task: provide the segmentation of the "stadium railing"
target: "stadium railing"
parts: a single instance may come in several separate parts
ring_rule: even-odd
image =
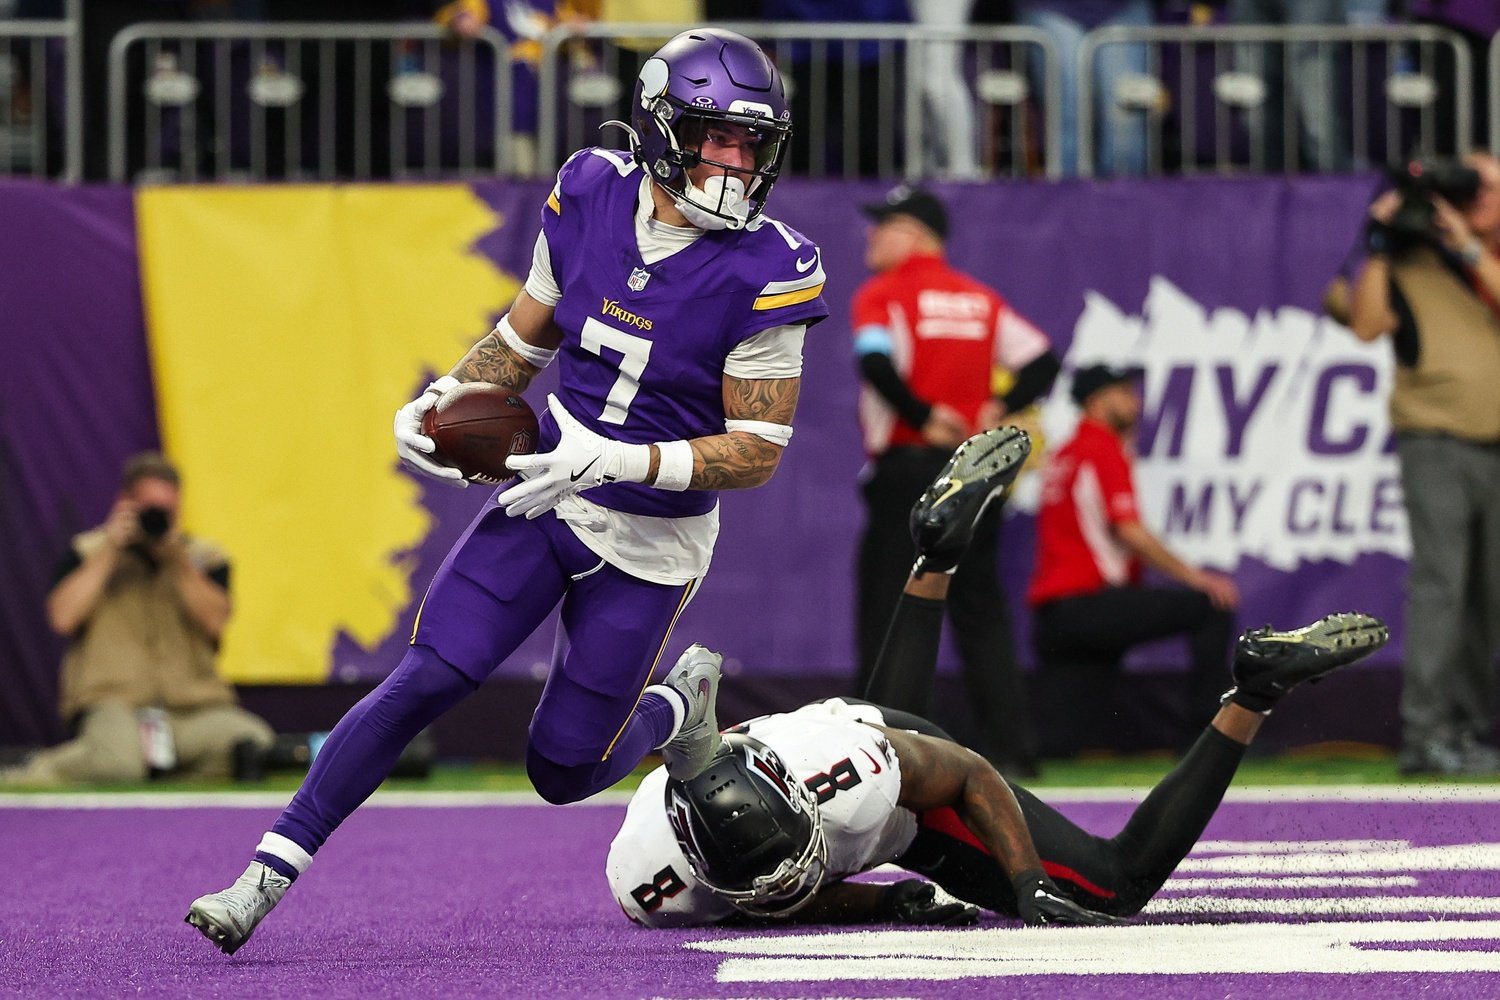
[[[73,181],[81,177],[82,136],[81,75],[82,67],[81,0],[69,0],[63,20],[0,20],[0,178],[25,176]]]
[[[488,27],[468,43],[453,43],[436,24],[325,23],[143,23],[126,28],[112,40],[109,57],[110,177],[117,181],[405,179],[510,172],[511,62],[505,37]]]
[[[1487,82],[1489,101],[1489,140],[1491,151],[1500,150],[1500,31],[1490,39],[1487,73]]]
[[[973,106],[978,160],[985,175],[1054,174],[1060,113],[1057,53],[1043,32],[1022,26],[982,27],[948,30],[901,24],[838,23],[814,24],[739,23],[718,25],[752,36],[767,49],[787,82],[796,130],[791,148],[792,172],[806,176],[868,176],[920,178],[948,172],[938,157],[938,126],[922,83],[956,67]],[[553,29],[541,41],[538,170],[544,174],[555,169],[569,151],[591,143],[596,128],[608,119],[630,121],[630,95],[641,62],[664,41],[689,25],[659,23],[594,23]]]
[[[1080,56],[1079,115],[1080,173],[1090,175],[1100,168],[1095,128],[1099,113],[1134,117],[1145,131],[1149,173],[1239,170],[1258,172],[1335,171],[1400,162],[1403,158],[1467,154],[1473,143],[1471,53],[1463,38],[1451,30],[1425,25],[1365,27],[1241,26],[1205,27],[1105,27],[1086,34]],[[1118,62],[1135,60],[1139,71],[1116,75],[1104,109],[1092,99],[1102,60],[1112,54]],[[1500,64],[1492,46],[1490,86],[1500,85]],[[1443,89],[1451,88],[1452,101],[1442,100]]]
[[[640,61],[680,24],[599,24],[555,29],[544,37],[539,68],[512,61],[504,38],[489,30],[473,45],[454,45],[434,25],[256,23],[139,24],[117,35],[110,52],[110,175],[117,180],[321,180],[459,176],[481,172],[546,176],[607,119],[629,119],[629,96]],[[1396,162],[1409,156],[1462,155],[1473,143],[1471,52],[1460,35],[1434,26],[1100,28],[1085,37],[1075,106],[1080,175],[1101,174],[1100,124],[1139,129],[1146,154],[1141,173],[1336,171]],[[802,176],[954,177],[942,155],[939,122],[922,82],[956,71],[973,113],[980,176],[1063,175],[1060,61],[1044,34],[1017,25],[944,30],[904,24],[729,24],[764,43],[787,76],[798,127],[788,171]],[[0,176],[21,171],[76,180],[82,151],[76,22],[0,22],[0,57],[17,44],[32,51],[14,63],[55,65],[65,55],[66,86],[49,72],[45,110],[19,131],[11,117],[0,118]],[[1487,66],[1494,134],[1500,135],[1500,44],[1494,44]],[[1102,63],[1128,66],[1102,75]],[[1094,93],[1106,75],[1110,94]]]

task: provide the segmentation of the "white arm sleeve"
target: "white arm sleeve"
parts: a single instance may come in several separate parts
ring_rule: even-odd
[[[550,250],[544,230],[538,233],[534,248],[532,265],[525,283],[524,289],[530,298],[546,306],[555,307],[561,299],[561,291],[554,278],[551,267]]]
[[[803,324],[770,327],[744,340],[731,351],[725,361],[724,374],[740,379],[768,379],[800,377],[802,370],[802,348],[807,327]]]

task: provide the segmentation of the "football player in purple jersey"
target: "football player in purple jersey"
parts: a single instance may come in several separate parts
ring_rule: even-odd
[[[718,528],[717,490],[754,488],[771,478],[792,435],[805,330],[827,316],[820,250],[802,235],[764,214],[792,132],[790,114],[776,66],[754,42],[732,32],[699,28],[674,37],[643,65],[633,96],[629,151],[582,149],[565,163],[545,204],[530,275],[508,314],[453,367],[395,415],[396,450],[409,467],[458,486],[467,485],[420,431],[422,416],[453,385],[481,380],[523,392],[541,369],[556,360],[561,380],[542,417],[538,453],[508,460],[521,479],[501,485],[452,550],[428,588],[407,654],[390,676],[336,725],[300,789],[256,849],[253,863],[231,887],[194,900],[186,919],[228,954],[240,947],[342,821],[379,786],[410,739],[471,692],[561,603],[561,624],[550,673],[529,728],[527,770],[538,792],[550,802],[573,802],[608,787],[658,748],[676,777],[691,778],[705,766],[720,742],[714,708],[721,657],[699,646],[690,646],[660,683],[652,683],[675,623],[707,571]]]
[[[614,896],[629,919],[652,928],[788,918],[809,922],[972,923],[981,907],[1037,925],[1109,923],[1138,913],[1186,856],[1215,812],[1251,740],[1278,699],[1299,683],[1314,681],[1381,648],[1388,636],[1382,621],[1364,614],[1336,614],[1296,631],[1252,630],[1239,639],[1230,687],[1209,727],[1112,839],[1089,834],[900,703],[932,681],[949,579],[983,511],[1013,480],[1030,449],[1025,433],[1010,427],[979,434],[962,445],[913,510],[912,525],[919,558],[896,610],[867,697],[882,704],[836,698],[748,721],[726,734],[721,753],[695,779],[679,779],[658,768],[642,781],[609,852],[605,870]],[[952,896],[939,896],[930,884],[911,878],[888,884],[846,881],[847,877],[887,863],[929,877]]]

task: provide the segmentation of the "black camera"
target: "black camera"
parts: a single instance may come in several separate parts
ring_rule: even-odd
[[[1370,251],[1400,254],[1422,244],[1430,244],[1436,237],[1434,196],[1442,197],[1461,211],[1470,207],[1478,193],[1482,179],[1476,170],[1456,163],[1438,161],[1428,162],[1414,161],[1390,171],[1394,189],[1400,193],[1400,203],[1389,221],[1383,224],[1371,222],[1367,237]]]
[[[138,515],[138,523],[143,536],[150,541],[158,541],[166,535],[171,525],[171,514],[167,509],[153,506],[141,509]]]

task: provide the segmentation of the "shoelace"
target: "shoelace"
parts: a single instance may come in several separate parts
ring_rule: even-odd
[[[222,900],[234,915],[237,920],[248,915],[260,906],[263,900],[269,901],[270,894],[267,890],[268,873],[263,869],[257,882],[247,882],[243,876],[220,894]]]

